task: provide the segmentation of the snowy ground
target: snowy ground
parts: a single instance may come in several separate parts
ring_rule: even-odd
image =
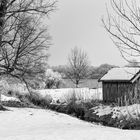
[[[20,100],[14,97],[9,97],[2,94],[1,97],[1,101],[15,101],[20,102]]]
[[[67,115],[54,112],[47,110],[38,109],[20,108],[8,108],[12,111],[8,111],[4,112],[0,111],[0,140],[113,140],[139,140],[140,138],[140,131],[132,130],[122,130],[114,128],[105,127],[97,125],[82,121]]]

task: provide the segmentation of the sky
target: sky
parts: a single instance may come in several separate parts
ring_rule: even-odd
[[[102,17],[106,15],[106,8],[105,4],[109,2],[109,0],[59,0],[57,4],[57,10],[54,14],[53,12],[49,21],[49,30],[50,34],[52,37],[52,45],[49,50],[50,56],[50,57],[48,61],[49,65],[54,66],[67,64],[67,60],[68,56],[70,53],[71,49],[77,46],[77,47],[82,49],[88,54],[89,58],[90,64],[94,66],[98,66],[105,63],[111,64],[119,66],[122,66],[126,64],[126,61],[121,57],[120,53],[115,45],[114,45],[109,36],[103,27],[101,20]]]

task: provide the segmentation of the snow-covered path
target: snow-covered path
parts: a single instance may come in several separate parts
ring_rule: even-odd
[[[119,129],[100,126],[86,122],[77,119],[64,114],[62,114],[47,110],[37,109],[22,108],[20,109],[15,108],[11,108],[9,109],[13,111],[0,112],[0,140],[126,140],[139,140],[140,138],[140,131],[136,130],[130,131],[119,130]]]

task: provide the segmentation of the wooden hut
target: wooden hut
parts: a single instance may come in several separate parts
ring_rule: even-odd
[[[99,81],[102,82],[103,101],[106,102],[118,102],[118,101],[122,103],[122,102],[131,101],[135,98],[139,98],[140,94],[140,68],[132,67],[124,67],[122,68],[113,68],[104,75]]]

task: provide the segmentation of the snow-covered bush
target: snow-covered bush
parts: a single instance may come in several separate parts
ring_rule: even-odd
[[[134,104],[134,105],[119,107],[115,107],[113,110],[113,114],[112,118],[116,118],[120,120],[140,120],[140,104]]]
[[[113,119],[117,120],[116,125],[117,127],[125,129],[136,129],[140,128],[140,104],[134,104],[132,105],[120,107],[115,107],[113,110],[112,117]]]
[[[62,82],[62,78],[61,74],[57,73],[59,72],[55,72],[51,69],[48,69],[45,74],[45,81],[46,87],[44,87],[49,89],[54,88],[59,88],[59,86]]]

